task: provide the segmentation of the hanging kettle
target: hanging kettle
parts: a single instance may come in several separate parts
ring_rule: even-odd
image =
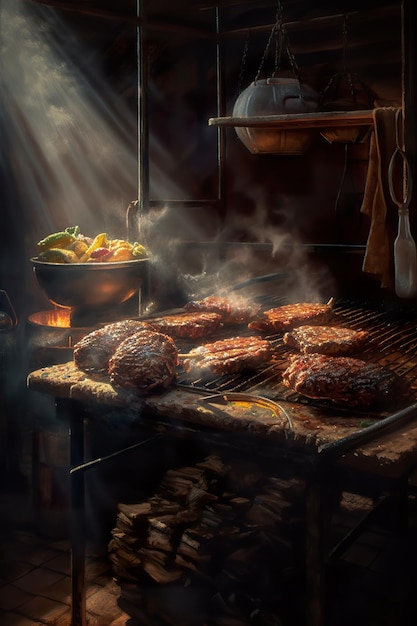
[[[301,82],[296,78],[275,77],[256,80],[240,93],[234,105],[233,112],[233,117],[249,118],[259,116],[308,113],[316,111],[319,105],[319,94],[309,86]],[[308,129],[290,129],[280,130],[264,126],[263,128],[255,127],[236,127],[236,133],[244,145],[253,153],[296,155],[304,153],[310,146],[316,134]]]
[[[343,49],[342,65],[341,69],[332,76],[321,94],[321,108],[325,111],[347,111],[373,109],[376,97],[376,95],[370,86],[355,73],[350,72],[347,66],[348,38],[348,31],[347,27],[348,17],[345,13],[342,27]],[[330,143],[359,143],[364,140],[369,130],[368,126],[344,126],[325,129],[320,132],[321,136]]]
[[[280,0],[278,0],[275,22],[272,29],[259,67],[254,81],[239,94],[234,105],[232,115],[236,118],[267,117],[273,115],[306,114],[318,111],[320,97],[317,92],[301,80],[296,61],[290,47],[287,33],[283,20],[283,8]],[[237,135],[252,154],[271,154],[294,155],[303,154],[310,146],[316,134],[314,130],[297,128],[285,129],[274,128],[265,118],[260,126],[235,126]],[[260,79],[261,72],[273,38],[276,44],[275,61],[275,67],[271,77]],[[283,50],[285,50],[294,77],[280,76],[281,58]]]

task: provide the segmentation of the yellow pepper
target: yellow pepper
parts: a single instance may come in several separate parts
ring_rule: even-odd
[[[81,263],[88,261],[92,252],[98,248],[107,247],[107,233],[102,233],[97,235],[90,246],[87,249],[81,257],[80,260]]]

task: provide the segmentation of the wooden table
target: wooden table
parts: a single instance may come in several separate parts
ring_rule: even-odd
[[[133,393],[114,389],[105,378],[93,380],[74,367],[73,362],[43,368],[28,374],[28,388],[34,391],[51,395],[56,399],[57,419],[69,420],[71,440],[71,522],[72,626],[86,626],[86,611],[84,586],[85,562],[84,476],[86,471],[103,459],[88,461],[84,458],[84,422],[87,408],[104,406],[136,413],[149,430],[150,440],[165,433],[181,437],[193,432],[219,443],[227,437],[236,449],[285,455],[294,463],[294,467],[301,468],[306,479],[306,559],[305,570],[307,590],[306,622],[310,626],[323,626],[325,622],[325,573],[328,555],[325,543],[326,495],[330,486],[341,491],[344,479],[360,483],[363,475],[371,479],[372,484],[394,493],[399,490],[404,494],[408,477],[417,460],[417,404],[413,404],[373,425],[364,425],[364,418],[350,418],[336,413],[321,419],[317,408],[307,406],[295,409],[290,403],[279,403],[280,410],[275,413],[266,408],[262,410],[240,403],[229,403],[219,406],[206,401],[202,395],[183,388],[174,387],[162,394],[140,398]],[[129,449],[146,445],[146,438],[132,444]]]

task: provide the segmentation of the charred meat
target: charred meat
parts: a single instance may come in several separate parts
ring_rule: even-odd
[[[211,334],[219,329],[222,324],[222,315],[212,312],[188,312],[151,319],[150,323],[154,329],[160,332],[171,336],[175,338],[197,339]]]
[[[247,323],[259,312],[261,306],[241,298],[231,299],[225,297],[215,296],[209,296],[203,299],[189,301],[185,306],[186,311],[196,311],[213,312],[221,315],[222,319],[225,324],[236,324]]]
[[[248,369],[252,369],[267,361],[269,361],[272,355],[271,345],[268,341],[256,336],[251,336],[247,337],[237,337],[220,340],[202,345],[190,351],[183,361],[184,368],[188,371],[193,371],[194,373],[224,375],[237,373]]]
[[[94,373],[98,374],[107,373],[109,360],[112,355],[121,342],[130,336],[139,331],[152,328],[148,323],[132,319],[129,319],[108,324],[91,332],[81,339],[74,347],[74,362],[77,368],[87,373]]]
[[[284,332],[306,323],[313,324],[322,324],[327,322],[331,314],[331,308],[330,304],[311,303],[296,303],[281,306],[264,311],[259,317],[248,324],[249,329],[265,332],[275,333]]]
[[[168,387],[175,379],[178,360],[178,350],[172,338],[161,333],[147,330],[143,330],[125,339],[118,347],[110,359],[108,370],[111,384],[115,387],[133,389],[141,394],[145,394]]]
[[[333,356],[342,355],[348,355],[360,351],[366,344],[368,340],[368,333],[365,331],[358,331],[343,327],[337,327],[318,325],[302,325],[291,330],[285,333],[283,337],[283,342],[291,348],[293,348],[304,354],[316,353],[325,354]]]
[[[283,373],[283,382],[285,386],[309,398],[329,401],[335,404],[359,408],[364,408],[379,404],[394,399],[397,394],[404,390],[403,382],[395,373],[381,365],[350,357],[335,357],[324,355],[312,354],[310,355],[293,355],[289,366]]]

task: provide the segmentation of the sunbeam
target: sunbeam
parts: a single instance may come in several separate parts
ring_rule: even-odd
[[[116,230],[124,223],[124,213],[128,204],[137,194],[137,152],[135,111],[131,110],[121,96],[114,92],[104,78],[98,65],[94,65],[92,52],[86,49],[55,11],[38,5],[31,6],[19,0],[3,0],[1,10],[1,74],[3,127],[7,130],[8,157],[25,212],[31,216],[33,239],[68,225],[79,224],[87,233],[105,229]]]

